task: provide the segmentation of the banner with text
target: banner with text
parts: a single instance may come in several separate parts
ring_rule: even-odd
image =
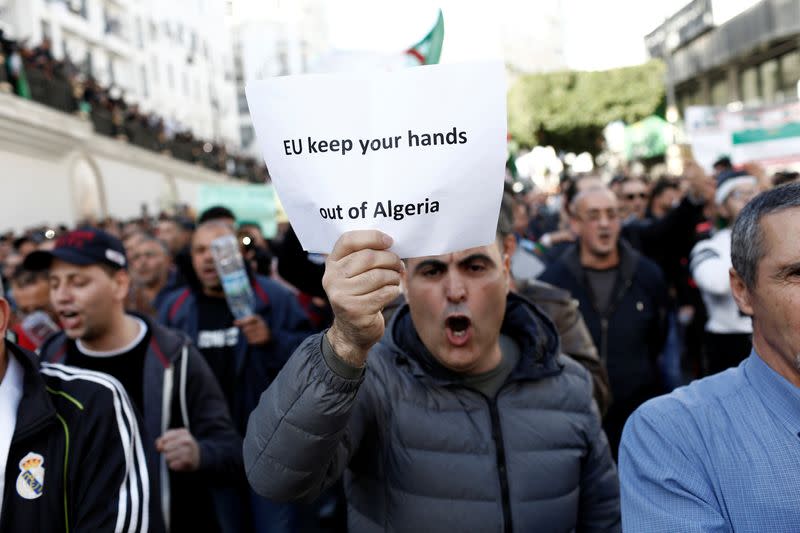
[[[262,153],[281,201],[304,248],[309,252],[329,253],[342,232],[359,229],[378,229],[394,238],[393,250],[402,257],[435,255],[491,243],[494,239],[503,186],[506,151],[506,92],[504,67],[499,61],[466,64],[426,66],[392,72],[282,77],[250,83],[246,89],[248,103]]]
[[[730,111],[722,107],[700,106],[687,107],[685,115],[685,127],[695,159],[709,171],[714,161],[723,155],[730,156],[734,164],[738,165],[749,162],[757,162],[767,166],[774,164],[780,165],[800,161],[800,103],[791,103],[754,107],[736,111]]]

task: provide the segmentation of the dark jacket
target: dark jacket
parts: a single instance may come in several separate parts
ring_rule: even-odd
[[[573,358],[590,372],[592,379],[594,396],[602,416],[606,413],[611,402],[611,395],[607,372],[604,365],[600,360],[594,342],[578,307],[578,302],[570,296],[569,292],[538,280],[530,279],[516,282],[516,292],[538,307],[553,323],[561,340],[561,352]],[[402,294],[382,310],[384,318],[387,324],[393,314],[405,304],[405,299]]]
[[[161,531],[159,517],[150,516],[151,483],[145,463],[136,415],[120,383],[105,375],[66,366],[40,363],[36,356],[6,341],[7,354],[15,358],[24,371],[23,390],[7,460],[0,532],[64,532]],[[43,471],[28,470],[27,475],[19,465],[31,453],[41,457]],[[18,483],[24,485],[21,493],[17,488]]]
[[[597,349],[579,308],[578,301],[571,297],[569,292],[539,280],[527,280],[517,283],[516,292],[538,306],[554,324],[561,340],[561,352],[573,358],[591,373],[594,396],[602,416],[606,413],[612,400],[608,376],[605,366],[600,360]]]
[[[169,529],[173,531],[214,530],[216,520],[213,513],[210,489],[214,486],[232,483],[241,478],[242,468],[241,437],[235,429],[221,390],[205,360],[182,334],[140,317],[145,320],[151,332],[150,346],[145,357],[143,430],[149,470],[159,483],[159,500],[161,513],[170,510]],[[173,428],[187,428],[197,441],[200,449],[201,463],[198,472],[182,473],[169,471],[163,456],[155,450],[155,440],[167,430]],[[60,333],[50,338],[41,348],[41,358],[45,361],[57,362],[63,359],[66,352],[66,334]]]
[[[331,370],[323,357],[320,334],[307,339],[297,350],[251,416],[244,447],[246,471],[254,490],[267,497],[281,500],[313,498],[347,471],[345,479],[350,531],[620,531],[617,475],[591,394],[589,374],[578,364],[558,354],[558,338],[552,325],[533,305],[510,293],[502,331],[521,346],[520,361],[494,399],[462,385],[461,378],[438,364],[417,336],[406,305],[395,314],[382,341],[371,350],[366,370],[360,378],[348,379]]]
[[[578,300],[580,309],[602,360],[606,364],[614,401],[624,401],[644,390],[653,390],[658,381],[656,360],[663,348],[666,332],[667,293],[665,283],[658,267],[621,239],[619,246],[620,260],[617,278],[610,301],[610,307],[603,315],[596,309],[579,256],[579,243],[575,243],[553,264],[540,276],[541,280],[567,290]]]
[[[679,205],[660,218],[648,218],[631,222],[623,226],[621,235],[634,247],[656,263],[661,269],[667,285],[675,290],[678,303],[682,305],[687,303],[694,304],[699,300],[699,294],[696,288],[690,286],[689,281],[688,257],[696,241],[697,226],[706,220],[703,203],[692,201],[687,195]]]
[[[240,335],[235,349],[237,390],[234,398],[230,399],[230,408],[237,429],[243,436],[249,414],[258,402],[258,398],[278,373],[294,350],[313,331],[307,317],[300,307],[294,294],[287,289],[271,279],[256,275],[250,278],[256,302],[254,312],[265,320],[271,332],[271,341],[265,346],[250,346],[244,335]],[[190,285],[166,297],[159,311],[159,321],[167,326],[184,331],[196,344],[198,335],[198,323],[196,295],[200,290],[196,277],[187,276]]]

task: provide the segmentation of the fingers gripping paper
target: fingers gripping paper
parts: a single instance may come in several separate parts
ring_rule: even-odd
[[[308,252],[329,253],[342,232],[359,229],[379,229],[394,238],[392,250],[402,257],[435,255],[491,243],[494,239],[503,186],[506,151],[506,102],[505,74],[501,62],[416,67],[396,72],[343,75],[314,75],[275,78],[251,83],[246,88],[247,99],[261,149],[279,196],[302,245]]]

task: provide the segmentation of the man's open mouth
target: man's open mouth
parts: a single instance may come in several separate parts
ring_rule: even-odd
[[[471,320],[467,316],[461,315],[450,315],[445,321],[445,328],[447,337],[450,343],[456,346],[463,346],[471,337]]]

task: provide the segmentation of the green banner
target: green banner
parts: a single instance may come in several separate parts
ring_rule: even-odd
[[[653,115],[644,119],[625,128],[625,152],[628,160],[657,157],[665,154],[669,141],[669,124],[664,120],[657,116]]]
[[[733,145],[757,142],[762,142],[792,138],[797,137],[800,143],[800,122],[792,122],[773,128],[757,128],[738,131],[733,133]]]
[[[263,234],[265,238],[274,238],[277,232],[276,211],[276,196],[272,185],[262,185],[253,184],[249,185],[204,185],[200,187],[197,200],[197,213],[201,213],[206,209],[213,206],[224,206],[230,209],[236,215],[237,223],[245,221],[259,223]]]

